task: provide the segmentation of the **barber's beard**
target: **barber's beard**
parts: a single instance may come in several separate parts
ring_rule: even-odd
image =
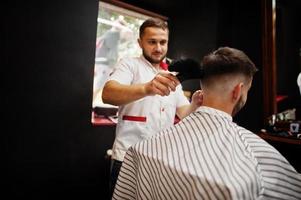
[[[159,59],[161,60],[154,59],[150,57],[152,56],[148,56],[145,52],[146,51],[141,52],[143,53],[144,58],[150,62],[152,64],[158,64],[162,61],[163,61],[166,55],[167,54],[161,55],[163,56]]]
[[[246,102],[243,100],[242,96],[241,96],[238,101],[234,107],[232,112],[232,116],[235,116],[244,106]]]

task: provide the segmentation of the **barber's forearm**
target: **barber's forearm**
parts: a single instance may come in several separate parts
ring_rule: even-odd
[[[201,90],[196,90],[192,96],[190,105],[183,106],[177,109],[177,113],[178,117],[182,119],[187,116],[191,113],[193,112],[199,107],[203,104],[203,91]]]
[[[106,103],[118,106],[127,104],[142,98],[146,96],[146,93],[145,88],[143,84],[129,85],[122,85],[115,81],[110,81],[108,82],[107,82],[103,89],[102,95],[102,99],[104,103]]]
[[[188,104],[190,105],[186,105],[181,107],[177,109],[177,116],[181,119],[185,118],[187,116],[191,113],[195,111],[199,106],[194,104]]]

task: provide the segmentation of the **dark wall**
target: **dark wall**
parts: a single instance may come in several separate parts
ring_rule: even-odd
[[[49,1],[42,3],[26,1],[5,5],[4,32],[1,42],[4,48],[4,58],[1,62],[6,70],[3,74],[5,82],[1,97],[4,118],[2,135],[4,136],[3,145],[7,160],[2,166],[5,176],[2,186],[11,197],[27,197],[31,199],[45,199],[55,197],[67,198],[104,199],[109,195],[107,190],[109,161],[104,158],[107,149],[111,147],[114,136],[114,127],[93,127],[90,122],[91,112],[96,23],[98,4],[97,0],[81,0],[79,1]],[[170,17],[171,34],[170,51],[170,57],[186,56],[193,57],[197,59],[220,45],[232,46],[246,51],[258,66],[261,62],[260,27],[260,10],[258,1],[252,1],[246,6],[238,1],[231,1],[228,5],[220,1],[214,1],[204,0],[200,2],[201,6],[193,1],[179,1],[175,4],[170,1],[133,1],[136,5]],[[237,120],[247,127],[255,130],[261,126],[261,88],[261,81],[259,72],[250,94],[248,104]]]
[[[216,48],[217,44],[217,34],[218,12],[218,5],[217,1],[207,0],[201,1],[193,1],[178,8],[170,10],[169,21],[170,32],[169,57],[177,59],[182,58],[189,57],[201,61],[202,57],[208,53]],[[200,88],[200,80],[189,80],[183,82],[182,85],[184,90],[190,90],[192,93]]]
[[[251,1],[243,1],[235,0],[225,1],[219,0],[219,9],[218,13],[219,17],[217,34],[217,46],[230,46],[242,50],[247,54],[257,67],[260,70],[255,74],[252,87],[249,92],[248,96],[248,100],[245,106],[234,119],[238,124],[255,132],[259,131],[263,126],[263,100],[262,79],[264,75],[262,72],[262,45],[261,34],[262,30],[261,28],[262,24],[261,17],[261,0]]]
[[[4,29],[4,37],[1,42],[5,47],[5,68],[6,72],[2,74],[5,79],[5,92],[2,91],[2,106],[5,110],[4,128],[8,130],[2,132],[4,136],[5,152],[8,157],[7,162],[3,162],[5,177],[3,184],[9,197],[27,197],[31,199],[45,199],[55,197],[71,199],[79,197],[86,199],[101,198],[107,191],[108,164],[104,157],[107,149],[111,147],[114,133],[113,127],[92,127],[90,121],[91,113],[94,58],[98,4],[97,0],[82,1],[48,1],[44,3],[25,1],[7,5],[6,9]]]

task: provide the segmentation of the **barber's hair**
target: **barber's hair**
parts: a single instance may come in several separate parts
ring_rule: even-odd
[[[161,28],[161,29],[169,31],[167,22],[158,18],[150,18],[146,20],[145,20],[141,26],[140,25],[139,34],[140,39],[142,37],[144,33],[146,28],[151,27]]]
[[[242,51],[237,49],[226,47],[221,47],[204,57],[202,61],[202,66],[203,72],[202,83],[204,83],[211,78],[223,75],[243,75],[247,80],[252,78],[253,76],[258,70],[255,65],[246,54]]]

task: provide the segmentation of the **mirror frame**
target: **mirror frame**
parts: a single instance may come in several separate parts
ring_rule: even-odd
[[[277,113],[276,91],[277,91],[277,84],[276,52],[276,0],[262,0],[262,64],[263,86],[263,119],[265,126],[267,123],[267,118],[272,115]]]

